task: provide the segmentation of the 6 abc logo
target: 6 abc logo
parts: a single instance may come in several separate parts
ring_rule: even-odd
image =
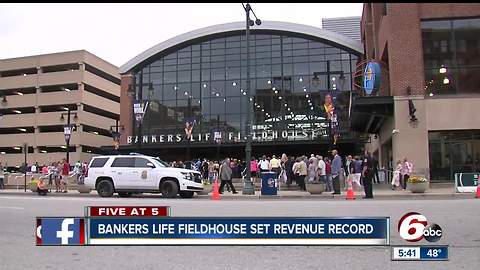
[[[398,230],[401,238],[410,242],[417,242],[424,238],[430,242],[437,242],[442,236],[443,231],[439,225],[435,223],[432,223],[427,227],[428,222],[426,217],[420,213],[414,212],[409,212],[402,217],[399,221],[398,226]]]

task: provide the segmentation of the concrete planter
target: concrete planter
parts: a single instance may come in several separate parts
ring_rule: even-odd
[[[199,195],[208,195],[213,189],[213,184],[209,185],[211,184],[207,185],[203,185],[204,190],[196,193]]]
[[[90,193],[92,189],[88,187],[87,187],[84,185],[77,185],[76,188],[79,193]]]
[[[308,193],[309,192],[311,194],[321,194],[325,191],[326,187],[326,184],[324,183],[306,183],[306,188]]]
[[[429,189],[429,182],[421,182],[419,183],[407,183],[407,186],[409,190],[413,193],[425,193],[425,191]]]

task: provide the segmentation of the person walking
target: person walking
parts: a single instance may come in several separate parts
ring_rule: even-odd
[[[287,177],[287,186],[291,185],[294,178],[293,167],[293,166],[295,162],[292,156],[291,155],[285,163],[285,169]]]
[[[293,170],[296,180],[295,178],[296,183],[300,186],[300,189],[306,191],[305,180],[306,175],[307,177],[307,168],[305,162],[303,162],[301,158],[297,158],[297,159],[294,165],[293,166]]]
[[[363,158],[362,167],[362,174],[364,187],[365,191],[365,195],[362,199],[373,199],[372,181],[373,175],[373,159],[368,151],[365,151],[365,157]]]
[[[330,161],[328,157],[325,157],[325,163],[326,181],[327,185],[326,186],[327,192],[333,191],[332,181],[331,176],[331,165]]]
[[[219,171],[220,178],[221,180],[221,184],[219,188],[219,193],[223,195],[223,189],[225,185],[231,186],[230,187],[233,192],[233,194],[237,194],[238,193],[232,183],[232,170],[230,166],[230,159],[226,158],[222,165],[220,166]]]
[[[268,172],[269,170],[269,163],[266,159],[266,157],[267,156],[263,155],[261,160],[259,161],[260,171],[261,172]]]
[[[250,163],[250,169],[252,180],[251,178],[252,183],[255,183],[257,178],[259,169],[258,167],[258,163],[254,156],[253,158],[252,156]]]
[[[61,173],[61,177],[60,184],[61,182],[61,187],[63,187],[63,193],[67,193],[68,185],[68,177],[70,173],[70,165],[65,158],[63,161],[61,165],[62,166]]]
[[[322,156],[319,156],[318,165],[318,170],[317,170],[319,177],[319,181],[323,183],[327,183],[326,174],[326,165],[325,161],[324,161]]]
[[[352,169],[350,169],[352,176],[352,184],[353,188],[362,186],[361,182],[360,181],[362,174],[362,161],[361,161],[359,156],[355,156],[355,159],[352,160],[350,167]]]
[[[406,157],[404,157],[402,167],[402,177],[403,181],[402,182],[403,190],[406,190],[408,180],[413,171],[413,164],[408,161]]]
[[[392,190],[395,190],[398,186],[399,188],[401,182],[402,163],[400,159],[399,161],[398,159],[396,168],[393,174],[391,185],[392,186]]]
[[[307,180],[308,182],[312,182],[316,180],[317,178],[318,163],[315,157],[313,156],[312,156],[309,161],[310,161],[308,167],[308,176]]]
[[[333,191],[332,195],[339,195],[341,194],[340,189],[340,175],[342,172],[342,162],[341,158],[338,154],[338,150],[332,150],[333,160],[332,159],[331,170],[331,174],[333,186]]]
[[[274,154],[271,159],[269,164],[271,171],[272,171],[276,173],[276,177],[277,179],[280,174],[281,170],[281,163],[279,159],[278,160]]]

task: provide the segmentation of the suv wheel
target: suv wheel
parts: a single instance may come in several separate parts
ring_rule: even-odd
[[[180,196],[183,198],[192,198],[194,196],[194,192],[192,191],[180,191]]]
[[[167,198],[175,198],[178,192],[179,188],[176,182],[172,180],[165,180],[161,185],[160,190],[162,194],[162,197]]]
[[[102,197],[110,197],[113,195],[114,191],[114,187],[112,182],[108,180],[101,180],[98,184],[96,189],[98,194]]]
[[[124,192],[120,192],[118,193],[119,197],[126,198],[131,197],[132,195],[132,193]]]

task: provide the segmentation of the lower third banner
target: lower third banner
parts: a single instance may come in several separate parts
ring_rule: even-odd
[[[347,217],[329,218],[285,217],[281,218],[275,217],[194,217],[144,218],[96,218],[92,217],[87,219],[87,245],[389,245],[389,217],[363,217],[359,218]]]

